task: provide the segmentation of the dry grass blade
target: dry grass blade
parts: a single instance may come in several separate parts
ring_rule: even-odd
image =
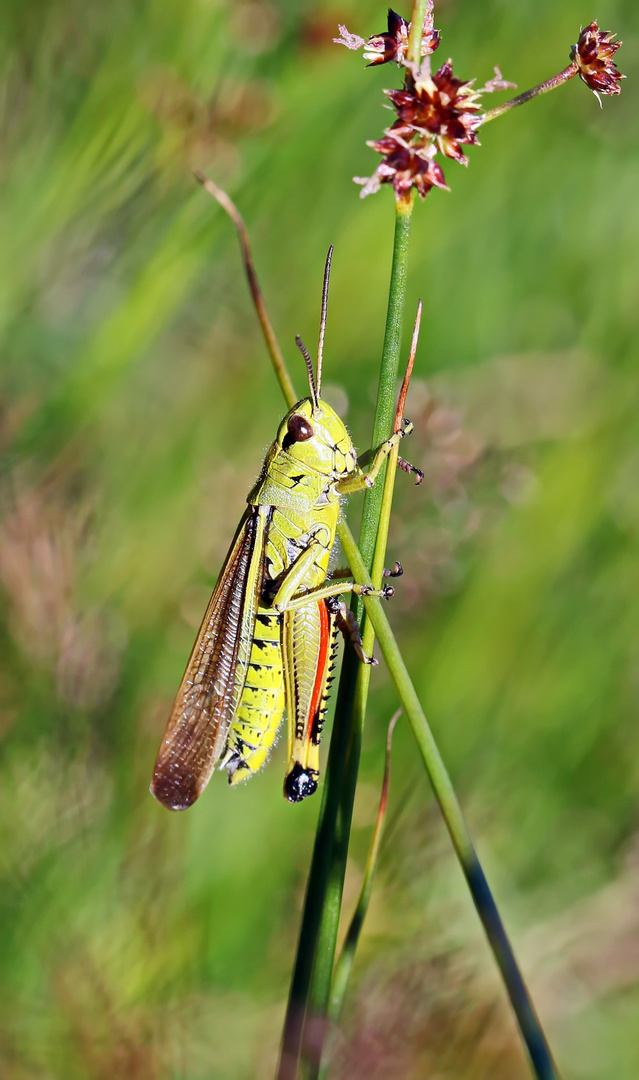
[[[196,170],[193,175],[203,187],[218,203],[230,217],[238,233],[245,269],[255,307],[276,374],[285,398],[289,407],[295,404],[298,399],[286,367],[284,359],[268,316],[255,269],[245,224],[239,211],[229,196],[211,180]]]
[[[396,433],[400,430],[403,419],[406,399],[414,365],[419,338],[423,306],[420,298],[418,303],[411,344],[407,365],[399,395],[395,419],[394,430]]]

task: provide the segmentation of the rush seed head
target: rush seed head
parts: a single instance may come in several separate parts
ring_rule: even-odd
[[[333,40],[353,50],[363,48],[370,67],[393,61],[404,71],[403,88],[384,90],[397,116],[380,138],[367,144],[384,158],[370,177],[353,177],[362,186],[361,197],[377,192],[383,184],[391,184],[399,201],[410,200],[414,189],[423,199],[434,186],[448,190],[442,167],[435,159],[438,153],[466,166],[469,161],[463,148],[469,145],[479,145],[478,128],[510,110],[558,87],[578,75],[595,94],[619,95],[621,75],[613,61],[620,44],[611,32],[600,30],[594,21],[581,31],[577,44],[572,47],[570,66],[544,82],[487,111],[483,111],[481,95],[517,86],[504,80],[498,67],[494,69],[495,75],[482,87],[476,87],[475,80],[462,80],[455,76],[450,58],[432,75],[430,57],[439,44],[440,34],[433,26],[433,0],[429,0],[424,21],[420,64],[408,59],[410,23],[390,8],[388,14],[388,31],[365,41],[340,25],[340,37]]]
[[[482,88],[475,88],[474,81],[462,81],[453,74],[452,60],[448,60],[438,71],[431,75],[428,56],[419,68],[407,64],[404,88],[385,91],[398,117],[381,139],[367,143],[384,158],[370,178],[355,178],[355,182],[362,184],[362,197],[375,192],[385,183],[392,184],[398,199],[408,198],[413,187],[423,199],[434,186],[448,190],[442,167],[435,159],[438,152],[466,166],[469,160],[461,149],[465,145],[480,145],[476,133],[482,121],[481,97],[483,93],[503,89],[514,84],[505,82],[497,68],[493,79]]]
[[[345,26],[339,25],[340,37],[333,39],[335,43],[342,44],[350,50],[364,49],[363,58],[369,61],[369,66],[375,66],[395,61],[399,66],[405,62],[411,24],[391,8],[388,9],[387,30],[366,40],[349,32]],[[429,0],[424,20],[421,47],[421,56],[428,56],[438,48],[440,38],[439,31],[435,30],[433,24],[433,0]]]
[[[364,56],[372,67],[393,61],[404,70],[404,88],[385,91],[396,112],[396,121],[383,132],[382,138],[367,143],[384,158],[371,177],[353,179],[362,186],[361,197],[378,191],[382,184],[392,184],[398,200],[409,199],[413,188],[423,198],[434,187],[448,189],[442,168],[435,159],[438,152],[465,165],[469,162],[462,150],[463,145],[478,144],[476,132],[481,123],[481,93],[501,90],[514,85],[505,81],[496,67],[494,77],[481,89],[474,87],[474,81],[462,81],[453,74],[452,61],[448,60],[432,75],[429,58],[439,45],[440,35],[433,25],[433,0],[428,0],[423,26],[421,45],[421,66],[407,59],[411,24],[392,9],[388,10],[388,31],[365,40],[349,32],[345,26],[340,26],[340,37],[333,40],[351,50],[364,49]]]
[[[448,190],[442,168],[434,159],[437,149],[433,143],[418,146],[409,144],[400,134],[389,130],[382,139],[367,143],[377,152],[383,155],[383,160],[370,178],[355,178],[355,182],[363,185],[361,195],[364,197],[377,191],[384,182],[392,184],[398,199],[407,198],[410,194],[411,189],[415,188],[422,198],[435,186]]]
[[[577,68],[580,77],[595,94],[616,95],[620,93],[620,80],[625,77],[618,71],[613,58],[623,42],[614,40],[615,35],[609,31],[600,30],[595,20],[581,31],[577,44],[572,47],[570,57]]]
[[[462,144],[478,144],[476,131],[480,124],[481,107],[480,102],[482,90],[474,88],[474,81],[466,82],[454,77],[452,63],[450,58],[432,77],[427,65],[423,65],[414,79],[408,77],[405,89],[385,91],[396,110],[398,118],[390,130],[405,137],[416,135],[423,139],[435,141],[440,152],[466,166],[468,161],[461,149]]]

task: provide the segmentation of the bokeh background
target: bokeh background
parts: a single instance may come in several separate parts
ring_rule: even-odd
[[[377,158],[364,144],[386,125],[381,89],[399,84],[394,67],[365,70],[360,56],[330,44],[340,21],[364,36],[384,29],[385,5],[367,0],[110,0],[4,0],[0,13],[0,440],[0,1076],[10,1080],[268,1078],[273,1072],[319,798],[292,808],[281,797],[283,745],[262,774],[232,794],[220,775],[188,814],[170,816],[147,793],[154,754],[200,617],[264,451],[283,409],[247,293],[232,226],[190,175],[197,166],[230,190],[246,216],[270,313],[299,384],[304,384],[293,334],[315,340],[325,248],[335,243],[326,361],[327,394],[346,417],[358,447],[367,447],[384,321],[394,214],[389,190],[361,202],[351,176],[371,174]],[[389,612],[465,808],[566,1080],[635,1080],[639,1072],[639,358],[639,165],[638,126],[639,17],[634,0],[518,0],[441,0],[435,20],[458,74],[484,82],[497,64],[522,90],[561,69],[581,26],[595,17],[625,40],[618,64],[629,76],[620,98],[598,102],[578,80],[487,127],[467,169],[447,164],[450,193],[436,191],[415,211],[406,335],[419,296],[425,301],[422,337],[408,410],[416,428],[408,453],[427,473],[420,490],[400,475],[389,553],[406,567]],[[529,1071],[406,724],[395,735],[389,820],[378,879],[332,1068],[332,1077],[517,1080]],[[347,915],[357,894],[380,785],[386,725],[397,701],[382,665],[374,675],[346,894]]]

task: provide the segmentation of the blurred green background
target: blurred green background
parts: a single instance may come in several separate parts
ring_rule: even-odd
[[[283,745],[263,774],[232,794],[218,774],[195,809],[172,817],[147,794],[153,759],[206,600],[283,406],[249,301],[232,226],[190,176],[196,166],[229,189],[245,215],[271,316],[300,387],[304,382],[293,334],[315,340],[324,252],[335,243],[325,377],[360,449],[367,446],[384,322],[394,210],[388,189],[362,203],[350,177],[371,174],[377,158],[364,144],[388,123],[380,90],[399,83],[394,67],[365,70],[360,56],[330,44],[340,22],[365,36],[385,28],[385,8],[371,1],[229,0],[4,0],[0,13],[0,337],[2,342],[0,524],[0,1078],[262,1079],[273,1073],[319,799],[292,808],[282,800]],[[639,14],[633,0],[535,0],[446,0],[437,8],[441,61],[452,55],[458,75],[484,82],[497,64],[522,90],[564,67],[580,26],[595,18],[624,39],[618,66],[629,75],[620,98],[598,102],[578,80],[487,127],[466,171],[448,162],[449,193],[434,191],[414,214],[406,339],[418,297],[424,298],[422,337],[408,411],[417,428],[407,453],[428,475],[420,490],[400,475],[389,553],[406,567],[389,612],[462,799],[566,1080],[635,1080],[639,1073],[639,374],[637,349],[639,220]],[[406,725],[395,736],[389,824],[377,883],[331,1076],[514,1080],[529,1075],[500,987]],[[386,724],[397,703],[382,665],[374,675],[346,894],[347,914],[357,894],[381,779]]]

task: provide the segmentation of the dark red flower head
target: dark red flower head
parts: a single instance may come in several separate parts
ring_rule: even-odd
[[[434,144],[422,147],[410,145],[399,135],[389,130],[381,140],[367,142],[370,146],[384,158],[371,178],[355,178],[357,182],[362,184],[362,197],[377,191],[384,182],[392,184],[398,198],[407,197],[414,186],[422,198],[435,186],[448,190],[443,172],[440,166],[434,159],[436,148]]]
[[[400,64],[406,59],[410,29],[410,23],[392,9],[388,8],[388,28],[387,32],[372,37],[366,42],[363,57],[369,61],[369,67],[394,61]],[[432,0],[428,5],[424,21],[421,49],[422,56],[430,55],[439,46],[439,31],[434,29],[432,11],[433,5]]]
[[[472,81],[462,81],[454,76],[451,59],[432,75],[430,57],[439,44],[439,33],[433,28],[433,0],[426,0],[420,63],[407,60],[411,25],[391,8],[388,12],[388,31],[366,41],[340,25],[340,38],[334,40],[352,50],[364,49],[364,56],[372,66],[394,61],[405,69],[403,89],[384,90],[395,109],[395,121],[380,140],[367,143],[384,158],[370,178],[353,178],[362,185],[362,197],[377,191],[384,184],[392,184],[398,200],[408,199],[413,188],[423,197],[436,186],[448,190],[442,169],[435,159],[439,152],[467,166],[468,160],[461,148],[466,145],[478,145],[477,130],[485,119],[480,102],[482,94],[506,89],[515,85],[504,80],[498,68],[494,68],[495,76],[479,89]],[[571,66],[570,71],[573,76],[576,69]]]
[[[424,67],[418,74],[411,88],[386,91],[397,112],[398,118],[391,130],[405,137],[415,134],[425,135],[435,140],[441,152],[463,164],[468,161],[461,149],[462,144],[478,144],[476,131],[480,124],[480,91],[473,89],[473,82],[464,82],[453,75],[452,63],[449,59],[432,77]]]
[[[391,8],[388,9],[387,31],[373,36],[366,41],[358,35],[351,34],[344,25],[339,25],[340,37],[333,39],[335,43],[344,44],[348,49],[355,50],[364,47],[364,58],[369,61],[369,67],[395,61],[399,66],[405,62],[409,42],[410,23]],[[433,27],[433,0],[428,0],[423,26],[421,49],[421,56],[428,56],[436,50],[439,44],[439,32]]]
[[[613,40],[615,35],[608,31],[600,31],[596,20],[582,30],[577,43],[571,50],[571,59],[578,69],[581,78],[592,91],[608,95],[620,94],[619,80],[624,77],[617,69],[613,59],[622,42]]]

